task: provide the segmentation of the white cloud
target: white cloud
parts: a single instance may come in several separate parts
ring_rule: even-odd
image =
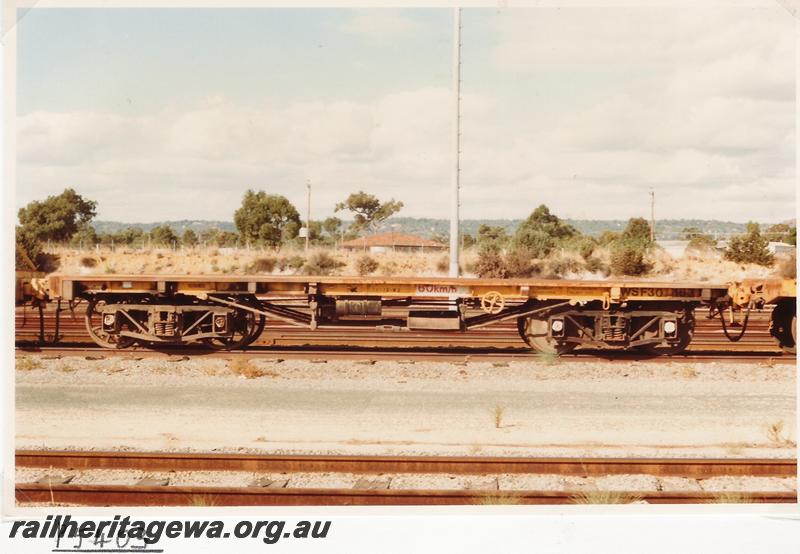
[[[391,9],[373,9],[355,12],[351,18],[340,26],[339,30],[349,34],[361,36],[374,41],[389,41],[411,35],[420,30],[422,26],[419,22],[397,10]]]
[[[778,17],[719,16],[712,24],[695,12],[572,12],[568,18],[543,9],[500,18],[494,59],[500,68],[514,71],[515,79],[499,84],[522,92],[511,106],[485,86],[479,95],[465,87],[463,99],[462,210],[463,217],[523,217],[542,202],[565,217],[624,218],[647,213],[650,188],[656,189],[659,217],[779,220],[794,216],[794,26]],[[219,97],[194,105],[175,106],[153,114],[130,116],[90,112],[34,112],[18,119],[18,197],[20,204],[72,186],[100,203],[100,217],[128,221],[189,218],[230,218],[248,187],[285,195],[299,207],[305,206],[305,179],[314,182],[313,217],[324,217],[349,193],[359,189],[404,201],[406,215],[447,217],[450,199],[452,111],[450,90],[418,87],[362,102],[346,101],[271,103],[246,107]],[[574,104],[567,100],[535,120],[529,107],[538,97],[524,92],[548,86],[539,80],[539,72],[555,68],[566,75],[588,70],[602,75],[603,87],[588,87]],[[398,24],[388,11],[356,15],[352,28],[381,29],[367,21],[366,15]],[[376,37],[409,29],[401,24],[393,31],[384,28]],[[628,66],[630,75],[618,77],[620,66]]]

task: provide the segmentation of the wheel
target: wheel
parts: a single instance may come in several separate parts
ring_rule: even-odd
[[[254,327],[253,331],[248,339],[242,346],[249,346],[260,336],[264,329],[266,321],[265,315],[259,315],[256,326]]]
[[[686,315],[687,321],[678,321],[678,340],[672,344],[663,345],[659,344],[653,345],[647,345],[636,348],[647,354],[655,356],[670,356],[679,354],[686,350],[693,338],[695,327],[695,320],[693,310]]]
[[[778,304],[773,310],[771,318],[770,332],[782,350],[791,354],[796,354],[796,302],[789,301]]]
[[[263,328],[263,323],[265,319],[263,315],[257,319],[256,315],[252,312],[244,310],[236,310],[233,319],[233,331],[231,335],[226,337],[210,338],[202,339],[203,344],[215,350],[231,350],[244,347],[251,343],[260,333]]]
[[[536,316],[519,317],[517,321],[519,334],[526,343],[532,348],[538,352],[548,354],[565,354],[570,352],[575,349],[577,345],[573,343],[561,343],[548,337],[548,319],[537,318]]]
[[[102,307],[108,303],[104,300],[93,300],[89,301],[85,315],[85,324],[88,333],[95,343],[104,348],[113,349],[117,349],[126,348],[134,344],[136,339],[129,337],[124,337],[107,333],[102,329],[101,314]]]

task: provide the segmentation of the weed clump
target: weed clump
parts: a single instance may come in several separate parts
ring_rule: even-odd
[[[359,276],[364,276],[369,275],[375,272],[379,268],[379,263],[373,258],[366,254],[356,259],[356,270]]]
[[[620,491],[598,490],[585,490],[571,497],[572,502],[576,504],[629,504],[642,501],[642,496]]]
[[[265,257],[261,258],[257,258],[245,267],[245,271],[249,274],[272,273],[272,272],[276,266],[277,260],[271,257]]]
[[[42,366],[39,360],[26,357],[20,357],[16,359],[16,371],[29,371],[41,368]]]
[[[497,430],[502,427],[503,418],[505,414],[505,407],[498,405],[494,407],[493,414],[494,425]]]
[[[326,252],[318,252],[311,255],[306,263],[303,267],[303,273],[307,275],[331,275],[346,264],[336,259]]]
[[[249,360],[237,358],[232,360],[227,364],[233,374],[249,379],[253,379],[265,376],[266,372],[256,366]]]

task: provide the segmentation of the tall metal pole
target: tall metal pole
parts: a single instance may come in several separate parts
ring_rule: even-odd
[[[309,247],[310,233],[310,221],[311,199],[311,184],[309,179],[307,182],[307,208],[306,227],[305,248],[306,253]]]
[[[460,17],[460,8],[455,8],[453,24],[453,81],[454,107],[454,170],[452,186],[452,200],[450,228],[450,261],[449,276],[454,277],[459,277],[459,229],[460,159],[460,48],[461,44],[460,37],[461,26]]]
[[[654,205],[655,193],[651,190],[650,194],[651,196],[651,217],[650,234],[650,238],[651,242],[655,242],[655,224],[654,209]]]

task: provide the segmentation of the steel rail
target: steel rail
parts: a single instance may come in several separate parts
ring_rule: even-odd
[[[542,505],[583,503],[580,491],[535,491],[441,490],[340,489],[300,488],[287,489],[260,487],[235,488],[229,487],[196,487],[121,485],[70,485],[38,483],[25,483],[14,486],[17,503],[47,503],[95,506],[254,506],[387,505],[464,505],[513,504]],[[633,492],[615,493],[629,502],[639,500],[654,504],[690,504],[719,502],[725,498],[724,493],[700,492]],[[780,492],[752,492],[737,494],[750,503],[797,503],[797,494],[793,491]]]
[[[124,469],[152,471],[254,471],[279,472],[397,473],[497,474],[516,473],[554,474],[576,476],[643,474],[658,476],[677,476],[700,479],[722,476],[790,477],[797,476],[797,460],[785,458],[587,458],[562,457],[550,458],[433,456],[401,456],[303,455],[264,454],[178,453],[164,452],[17,450],[14,457],[17,467],[72,469]]]
[[[17,344],[16,351],[18,355],[38,355],[56,357],[82,356],[93,359],[120,358],[125,359],[193,357],[202,358],[232,359],[237,358],[279,360],[289,359],[318,361],[347,360],[370,362],[384,361],[421,362],[429,361],[462,363],[467,362],[488,362],[535,361],[541,359],[541,355],[528,349],[518,348],[413,347],[400,346],[389,348],[382,346],[322,346],[311,345],[266,347],[250,346],[246,350],[216,351],[199,348],[127,349],[115,350],[92,345],[80,344],[53,346],[26,345]],[[781,364],[796,364],[796,356],[770,351],[692,351],[670,356],[657,356],[631,352],[587,351],[578,351],[558,356],[561,361],[610,363],[643,362],[664,364],[677,362],[698,363],[754,363],[761,362]]]

